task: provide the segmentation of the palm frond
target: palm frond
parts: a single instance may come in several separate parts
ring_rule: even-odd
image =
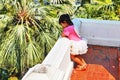
[[[64,2],[66,0],[51,0],[50,2],[53,4],[60,4]]]
[[[56,41],[59,36],[61,29],[60,25],[58,23],[58,18],[61,13],[68,13],[72,15],[74,13],[73,8],[74,7],[69,5],[72,5],[68,3],[64,0],[56,0],[58,1],[53,0],[55,4],[58,3],[57,4],[59,5],[54,5],[54,4],[50,5],[42,5],[42,3],[37,3],[37,4],[32,0],[0,0],[3,2],[0,2],[0,3],[4,2],[3,4],[6,12],[2,13],[0,13],[0,45],[0,57],[1,61],[0,63],[0,67],[8,67],[8,65],[16,69],[16,73],[26,72],[25,71],[26,69],[38,63],[41,63],[44,58],[49,52],[51,48],[52,48]],[[1,3],[0,5],[1,7]]]

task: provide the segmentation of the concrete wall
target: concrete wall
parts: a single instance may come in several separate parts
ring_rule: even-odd
[[[85,19],[84,19],[80,18],[76,18],[76,20],[74,20],[74,24],[76,25],[76,24],[78,25],[80,21],[81,25],[82,26],[75,26],[80,28],[76,28],[79,29],[80,32],[79,32],[81,36],[87,39],[88,40],[88,44],[96,45],[109,46],[120,47],[120,33],[119,35],[120,31],[120,21],[116,21],[102,20]]]
[[[22,79],[23,80],[69,80],[70,77],[73,69],[73,63],[70,58],[70,43],[68,39],[66,38],[62,38],[58,39],[58,40],[54,46],[48,54],[42,63],[43,64],[37,64],[28,70],[28,71],[24,76]],[[44,68],[47,70],[46,72],[44,69]]]

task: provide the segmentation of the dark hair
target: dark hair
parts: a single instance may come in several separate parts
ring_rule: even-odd
[[[59,24],[64,23],[65,20],[69,25],[73,25],[73,24],[68,14],[62,14],[59,19]]]

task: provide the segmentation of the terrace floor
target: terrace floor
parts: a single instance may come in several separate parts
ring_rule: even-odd
[[[88,66],[86,70],[84,71],[77,71],[74,69],[73,69],[71,77],[71,80],[120,80],[120,61],[117,59],[120,58],[120,52],[119,48],[111,47],[95,46],[89,45],[89,49],[87,54],[83,55],[82,56],[88,64]]]

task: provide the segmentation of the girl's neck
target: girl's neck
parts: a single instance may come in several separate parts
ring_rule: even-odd
[[[65,28],[73,25],[68,25],[63,28]]]

